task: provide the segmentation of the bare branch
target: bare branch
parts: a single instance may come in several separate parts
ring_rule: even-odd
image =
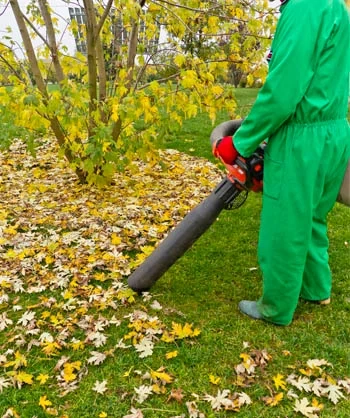
[[[203,12],[203,9],[200,9],[187,6],[171,2],[172,1],[164,0],[158,0],[159,3],[164,3],[170,5],[168,6],[173,6],[177,8],[180,8],[188,10],[195,12]],[[215,6],[215,7],[207,9],[206,11],[209,12],[209,11],[217,8],[217,6]],[[152,3],[158,3],[152,0],[151,0]]]
[[[36,34],[43,42],[45,45],[49,46],[47,41],[33,24],[28,18],[27,16],[23,14],[23,17],[25,21],[31,28]]]
[[[109,0],[107,6],[106,4],[104,12],[103,14],[100,19],[100,20],[97,25],[95,36],[98,37],[101,30],[106,19],[109,14],[111,7],[113,4],[113,0]]]
[[[39,90],[43,96],[47,97],[48,95],[46,90],[46,86],[39,67],[32,42],[25,23],[25,19],[23,14],[20,8],[17,0],[10,0],[10,3],[18,26],[23,42],[30,65],[33,72],[34,78]]]
[[[166,77],[156,80],[159,83],[165,82],[178,77],[180,74],[180,72],[178,72]],[[148,83],[144,85],[143,85],[136,90],[141,90],[147,88],[152,83]]]
[[[3,11],[0,13],[0,17],[1,16],[5,14],[7,9],[9,5],[9,1],[4,7]]]
[[[163,48],[165,49],[160,49],[158,50],[154,53],[150,55],[145,63],[139,72],[135,83],[134,90],[135,92],[138,88],[137,87],[140,80],[146,69],[149,65],[150,62],[153,61],[155,56],[165,52],[167,51],[172,52],[178,52],[171,48]]]
[[[89,109],[90,116],[89,120],[92,121],[92,113],[96,110],[97,94],[97,74],[96,61],[97,57],[96,52],[96,38],[95,33],[96,25],[94,5],[92,0],[84,0],[84,5],[86,16],[86,26],[87,48],[88,71],[89,81],[89,96],[90,94]],[[92,127],[90,125],[90,130]]]

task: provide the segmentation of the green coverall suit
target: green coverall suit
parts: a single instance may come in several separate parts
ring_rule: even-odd
[[[247,157],[257,148],[260,143],[267,139],[264,163],[264,186],[258,252],[258,256],[263,278],[263,293],[256,305],[264,320],[286,326],[291,322],[300,297],[307,300],[323,300],[330,297],[331,287],[331,274],[328,261],[328,244],[326,218],[335,203],[350,155],[350,131],[347,118],[350,54],[350,31],[349,16],[344,0],[287,0],[281,7],[281,14],[272,44],[268,76],[248,116],[234,137],[234,145],[240,154]]]

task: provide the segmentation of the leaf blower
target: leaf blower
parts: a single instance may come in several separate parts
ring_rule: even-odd
[[[227,172],[226,176],[215,188],[208,197],[186,215],[184,219],[176,226],[151,254],[128,278],[128,285],[135,291],[140,292],[147,291],[191,246],[213,223],[223,209],[234,209],[240,207],[245,201],[249,191],[258,192],[262,190],[263,180],[263,160],[265,144],[263,142],[249,158],[238,156],[233,165],[225,164]],[[241,120],[223,122],[213,130],[210,137],[212,146],[223,137],[233,136],[243,121]]]

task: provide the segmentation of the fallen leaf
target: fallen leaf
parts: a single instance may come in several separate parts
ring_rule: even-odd
[[[173,400],[178,401],[176,402],[182,403],[182,401],[184,397],[183,390],[179,388],[180,389],[172,389],[170,394],[168,398],[168,401]]]
[[[210,383],[215,384],[213,385],[218,385],[220,383],[221,379],[222,378],[213,375],[209,375],[209,379]]]
[[[139,409],[131,408],[130,412],[132,413],[124,416],[122,417],[124,418],[143,418],[144,416],[141,410]]]
[[[39,400],[39,406],[41,406],[44,410],[48,407],[52,405],[52,402],[49,400],[48,400],[46,395],[42,396],[41,396]]]
[[[140,386],[134,389],[134,390],[137,396],[136,395],[136,400],[138,403],[142,403],[153,393],[152,388],[151,386],[143,385]]]
[[[167,360],[174,358],[178,356],[178,351],[177,350],[170,352],[166,353],[165,357],[166,357]]]
[[[263,397],[262,399],[267,406],[269,406],[273,407],[279,404],[283,398],[284,395],[283,392],[281,392],[273,396],[269,397]]]
[[[304,397],[300,400],[296,400],[294,407],[294,411],[301,413],[304,416],[308,418],[317,418],[318,416],[318,412],[320,412],[320,409],[311,405],[310,404],[308,399]]]
[[[284,379],[284,376],[280,374],[277,374],[279,375],[273,377],[274,386],[275,386],[277,390],[280,388],[284,390],[286,390],[286,383]]]
[[[107,388],[107,381],[105,380],[101,381],[103,382],[96,381],[92,389],[94,391],[99,394],[104,394],[106,392]]]

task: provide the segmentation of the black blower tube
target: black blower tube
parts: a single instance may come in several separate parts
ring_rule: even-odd
[[[140,292],[149,290],[156,281],[180,258],[205,231],[210,227],[224,207],[228,205],[239,195],[240,191],[230,180],[224,178],[215,188],[209,196],[203,200],[200,204],[187,214],[183,220],[179,223],[157,247],[152,253],[128,278],[128,285],[135,291]],[[217,126],[211,133],[210,140],[212,145],[218,139],[225,136],[233,135],[241,124],[241,120],[225,122]]]

